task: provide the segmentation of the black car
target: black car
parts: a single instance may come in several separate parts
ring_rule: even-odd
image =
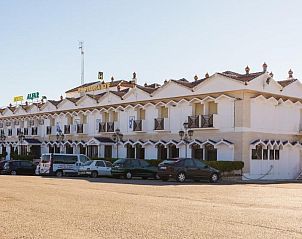
[[[167,181],[171,178],[175,179],[179,182],[183,182],[187,179],[192,179],[196,181],[203,180],[208,180],[214,183],[219,181],[220,177],[220,171],[210,167],[202,161],[190,158],[179,158],[177,159],[169,159],[164,161],[158,165],[158,175],[163,181]]]
[[[131,179],[133,177],[142,177],[143,179],[152,178],[157,178],[157,167],[153,166],[150,165],[147,161],[140,159],[120,159],[113,163],[113,164],[111,172],[113,177],[114,177],[118,178],[123,177],[127,179]]]
[[[23,160],[10,160],[5,163],[2,170],[1,169],[1,174],[20,175],[35,175],[36,165],[34,165],[31,161]]]
[[[0,162],[0,173],[2,171],[4,166],[7,161],[3,160],[1,161]]]

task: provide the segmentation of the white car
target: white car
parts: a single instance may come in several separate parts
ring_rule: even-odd
[[[111,176],[111,173],[112,163],[108,161],[102,160],[91,160],[80,166],[79,171],[78,170],[79,175],[87,175],[92,177],[95,178],[99,176]]]

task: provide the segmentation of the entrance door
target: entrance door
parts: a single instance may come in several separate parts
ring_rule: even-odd
[[[129,144],[127,144],[127,158],[135,158],[135,148],[131,147],[133,146]]]
[[[110,145],[105,145],[105,150],[104,155],[105,159],[111,159],[112,157],[112,146]]]
[[[164,145],[160,144],[157,146],[157,152],[158,152],[157,157],[159,160],[163,160],[162,161],[167,159],[167,149]]]
[[[146,149],[142,148],[142,146],[138,144],[137,146],[136,144],[136,158],[139,159],[145,159],[145,150]]]
[[[179,149],[175,146],[177,145],[170,145],[169,148],[169,157],[172,158],[178,158],[179,156]]]
[[[34,159],[39,159],[41,156],[41,146],[39,145],[32,145],[30,151],[31,149],[31,155],[32,155],[36,158]]]
[[[210,161],[217,161],[217,148],[216,150],[212,144],[206,144],[205,147],[205,160]]]
[[[193,145],[192,148],[192,158],[199,159],[199,160],[203,160],[203,149],[201,149],[199,145]]]

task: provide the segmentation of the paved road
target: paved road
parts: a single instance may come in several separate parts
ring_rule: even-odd
[[[115,238],[135,238],[174,238],[277,238],[302,238],[302,184],[289,183],[285,184],[246,184],[234,185],[186,184],[166,183],[148,180],[133,180],[129,181],[113,179],[101,179],[93,180],[76,178],[70,179],[45,178],[40,177],[0,176],[0,239],[13,238],[19,239],[32,238]]]

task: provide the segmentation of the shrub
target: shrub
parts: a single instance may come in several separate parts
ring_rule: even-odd
[[[221,171],[222,172],[231,172],[237,170],[242,170],[244,166],[244,162],[240,161],[202,161],[211,167]]]

